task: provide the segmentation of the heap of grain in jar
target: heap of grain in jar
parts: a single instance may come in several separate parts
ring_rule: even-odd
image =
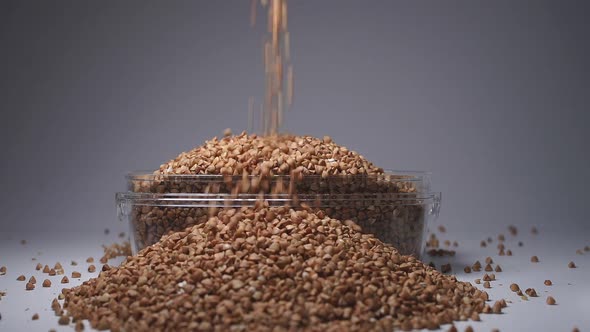
[[[423,243],[424,223],[424,208],[419,204],[401,204],[398,200],[401,196],[405,199],[417,191],[415,183],[400,177],[393,177],[354,151],[337,144],[329,136],[322,139],[309,136],[278,135],[268,136],[250,135],[243,133],[239,135],[228,135],[220,139],[214,138],[162,165],[150,178],[131,181],[129,190],[136,192],[167,193],[203,193],[226,194],[236,197],[241,194],[285,194],[298,197],[317,197],[318,208],[324,207],[329,216],[341,220],[349,219],[359,224],[365,232],[377,234],[382,241],[393,245],[403,253],[419,255]],[[207,208],[163,206],[134,206],[131,212],[135,244],[139,249],[155,243],[165,234],[171,231],[178,231],[195,224],[205,222],[210,215]],[[359,194],[388,194],[355,201],[343,200],[342,196],[354,198]]]
[[[360,232],[353,222],[343,223],[318,212],[280,207],[270,208],[260,201],[254,208],[223,209],[206,222],[163,237],[160,241],[130,257],[119,267],[105,268],[99,276],[69,290],[65,290],[64,313],[75,320],[88,319],[93,328],[121,331],[151,330],[250,331],[290,330],[313,331],[356,331],[431,328],[457,320],[479,319],[478,313],[490,311],[487,293],[478,290],[469,283],[457,281],[455,277],[442,274],[411,256],[400,255],[397,250],[371,235]]]

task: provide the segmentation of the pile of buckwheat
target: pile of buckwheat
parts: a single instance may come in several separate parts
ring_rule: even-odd
[[[357,153],[337,144],[328,135],[322,139],[306,136],[281,135],[267,136],[249,135],[245,133],[238,135],[228,135],[220,139],[214,138],[164,164],[149,177],[141,177],[131,180],[129,189],[134,192],[161,193],[214,193],[231,194],[234,198],[241,194],[280,194],[302,197],[317,197],[318,207],[325,209],[329,216],[339,219],[350,219],[359,224],[365,232],[375,234],[383,241],[393,245],[404,254],[420,255],[423,246],[424,218],[424,207],[418,202],[406,202],[421,190],[419,181],[409,181],[406,176],[391,176]],[[208,208],[155,206],[151,204],[146,206],[134,206],[130,214],[130,220],[135,231],[134,238],[136,247],[141,249],[156,242],[167,233],[182,230],[197,223],[205,222],[210,215]],[[389,194],[389,196],[370,196],[359,198],[358,194]],[[347,195],[356,195],[347,200],[341,198]]]
[[[400,255],[397,250],[371,235],[360,232],[357,225],[349,221],[345,223],[305,209],[295,210],[284,207],[270,208],[261,202],[254,208],[224,209],[206,222],[164,237],[157,243],[128,258],[120,267],[107,267],[98,277],[70,290],[65,290],[64,310],[66,315],[76,321],[88,319],[93,328],[116,330],[184,330],[223,331],[264,330],[354,331],[431,328],[456,320],[477,319],[480,312],[491,312],[487,293],[478,290],[469,283],[457,281],[455,277],[442,274],[411,256]]]

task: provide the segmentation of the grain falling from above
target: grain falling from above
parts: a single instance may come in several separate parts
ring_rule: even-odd
[[[288,15],[287,0],[272,0],[270,1],[260,1],[261,6],[267,9],[267,34],[263,46],[263,56],[265,79],[265,92],[264,101],[261,106],[261,129],[264,135],[276,135],[283,124],[284,120],[284,111],[290,109],[293,101],[293,68],[290,62],[290,36],[288,30]],[[250,23],[253,27],[256,24],[257,12],[256,13],[258,1],[254,0],[251,4]],[[253,108],[253,102],[249,100],[249,122],[251,117],[250,113]]]

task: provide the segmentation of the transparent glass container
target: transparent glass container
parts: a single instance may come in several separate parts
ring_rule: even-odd
[[[441,201],[441,193],[369,193],[298,195],[295,197],[290,195],[214,194],[176,193],[123,192],[115,194],[119,220],[128,223],[131,230],[131,242],[134,253],[156,242],[164,235],[170,232],[179,231],[196,224],[206,222],[211,214],[223,208],[252,207],[262,198],[271,206],[289,206],[294,209],[310,209],[317,212],[321,210],[326,216],[343,221],[352,220],[362,228],[362,232],[373,234],[383,242],[393,245],[403,254],[420,257],[424,251],[430,224],[438,217]]]

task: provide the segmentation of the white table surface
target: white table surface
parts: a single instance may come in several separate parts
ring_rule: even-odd
[[[540,231],[538,235],[532,235],[529,230],[521,229],[517,237],[510,236],[506,229],[498,229],[496,234],[502,233],[506,235],[506,247],[514,252],[513,256],[498,256],[496,246],[498,242],[495,237],[492,244],[485,248],[480,248],[480,241],[491,234],[468,233],[448,228],[446,233],[440,235],[441,242],[446,239],[459,242],[456,257],[435,259],[438,267],[441,263],[451,262],[458,279],[473,282],[477,278],[481,278],[485,272],[465,274],[462,268],[478,260],[485,265],[484,259],[488,256],[501,265],[503,272],[495,273],[497,281],[492,282],[492,288],[487,290],[493,301],[503,298],[511,302],[501,315],[481,314],[482,322],[456,322],[460,332],[469,324],[477,331],[490,331],[493,327],[502,331],[571,331],[575,325],[582,331],[590,331],[590,252],[580,255],[576,254],[576,250],[590,244],[587,233],[552,233]],[[88,274],[86,258],[92,256],[99,272],[101,265],[98,261],[103,252],[101,245],[119,242],[118,230],[112,230],[108,236],[98,231],[93,234],[82,234],[71,232],[22,233],[0,232],[0,266],[5,265],[8,270],[5,276],[0,276],[0,290],[7,293],[0,301],[0,331],[47,331],[52,328],[61,331],[73,331],[73,324],[68,327],[58,325],[57,318],[50,308],[51,300],[56,297],[64,285],[60,284],[61,276],[50,277],[35,269],[37,262],[52,267],[59,260],[70,280],[68,287],[74,286],[99,273]],[[540,296],[524,301],[509,289],[509,285],[515,281],[523,289],[534,287]],[[25,291],[26,282],[15,280],[22,273],[28,278],[33,275],[37,278],[36,290]],[[558,305],[550,306],[544,302],[549,294],[556,299]],[[82,279],[69,278],[73,270],[82,272]],[[44,279],[52,280],[52,287],[44,289],[41,285]],[[531,255],[537,255],[541,261],[536,264],[530,262]],[[574,261],[578,267],[574,269],[568,268],[568,261]],[[543,286],[544,279],[552,280],[553,286]],[[36,321],[31,320],[33,313],[38,313],[40,318]],[[78,262],[78,266],[70,266],[72,260]],[[27,239],[25,246],[20,243],[21,239]],[[518,241],[523,241],[523,247],[518,246]],[[448,324],[441,329],[448,330]],[[432,259],[425,257],[426,263]]]

